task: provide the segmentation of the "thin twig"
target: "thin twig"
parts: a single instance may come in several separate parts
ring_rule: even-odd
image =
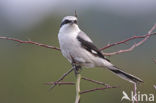
[[[91,79],[84,77],[81,78],[84,80],[86,80],[91,82],[94,83],[106,86],[107,85],[109,85],[102,82]]]
[[[75,85],[75,83],[71,82],[48,82],[43,84],[48,85],[55,85],[53,84],[62,85]]]
[[[60,51],[60,48],[53,46],[48,45],[36,42],[30,40],[26,41],[20,40],[19,39],[6,37],[0,36],[0,39],[3,39],[15,41],[20,43],[24,43],[37,45],[43,47],[53,49]]]
[[[130,52],[131,51],[135,48],[139,46],[145,42],[152,34],[152,33],[156,28],[156,23],[148,32],[145,36],[145,38],[139,42],[133,45],[128,49],[120,50],[116,52],[108,53],[103,53],[103,54],[108,56],[122,53],[126,52]]]
[[[53,84],[50,88],[51,89],[55,87],[58,83],[59,82],[62,80],[70,73],[74,70],[73,66],[70,70],[63,74],[63,76],[62,76],[55,82]]]
[[[108,44],[104,47],[99,49],[101,50],[100,51],[104,50],[111,47],[121,44],[123,44],[127,43],[127,42],[132,40],[142,38],[144,38],[148,35],[142,35],[144,36],[133,36],[129,38],[115,43]],[[152,35],[156,35],[156,32],[152,33],[150,34]]]
[[[113,88],[118,88],[115,86],[106,86],[102,88],[97,88],[86,90],[79,93],[82,94],[92,92],[99,90],[103,90]]]

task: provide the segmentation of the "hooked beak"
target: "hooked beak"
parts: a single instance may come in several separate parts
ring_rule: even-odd
[[[74,21],[70,21],[72,22],[69,24],[73,25],[74,23]]]

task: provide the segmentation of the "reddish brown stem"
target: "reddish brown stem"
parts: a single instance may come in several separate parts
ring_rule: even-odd
[[[48,82],[43,84],[48,85],[56,85],[54,84],[61,85],[75,85],[75,83],[71,82]]]
[[[84,77],[81,78],[84,80],[86,80],[91,82],[94,83],[102,85],[106,85],[104,86],[109,85],[102,82],[91,79]]]
[[[30,41],[25,41],[14,38],[4,37],[0,37],[0,39],[3,39],[15,41],[20,43],[24,43],[37,45],[43,47],[53,49],[60,51],[60,48],[53,46],[48,45],[36,42],[29,40]]]
[[[142,44],[152,35],[156,34],[156,33],[152,33],[156,28],[156,23],[149,31],[146,35],[142,36],[135,36],[125,40],[121,41],[117,43],[115,43],[110,46],[108,44],[108,47],[107,46],[103,48],[100,50],[104,50],[102,49],[107,48],[113,46],[124,43],[130,40],[138,38],[144,38],[144,39],[137,43],[136,43],[129,48],[128,49],[120,50],[115,52],[109,53],[102,53],[105,55],[109,56],[118,54],[126,52],[130,52],[131,51]]]
[[[86,90],[79,93],[82,94],[92,92],[99,90],[103,90],[113,88],[118,88],[115,86],[106,86],[102,88],[97,88]]]
[[[100,51],[104,50],[111,47],[116,46],[114,45],[124,44],[129,41],[132,40],[140,38],[145,38],[147,36],[145,35],[141,36],[133,36],[129,38],[115,43],[108,44],[104,47],[99,49],[101,50]]]
[[[123,44],[127,43],[127,42],[132,40],[142,38],[144,38],[148,35],[142,35],[144,36],[133,36],[129,38],[115,43],[108,44],[104,47],[99,49],[101,50],[100,51],[104,50],[111,47],[121,44]],[[156,35],[156,32],[152,33],[150,34],[152,35]]]
[[[73,67],[65,73],[55,82],[53,84],[50,88],[51,89],[55,87],[58,83],[59,82],[63,80],[68,74],[72,72],[74,68]]]

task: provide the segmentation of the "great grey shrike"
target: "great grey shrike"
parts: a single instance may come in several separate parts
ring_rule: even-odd
[[[107,59],[104,56],[95,45],[94,45],[92,40],[82,31],[81,30],[78,25],[77,21],[77,17],[75,16],[67,16],[65,17],[64,17],[61,23],[60,28],[58,35],[59,42],[61,51],[64,57],[72,64],[73,64],[73,62],[77,65],[81,67],[91,68],[95,67],[99,67],[106,68],[113,72],[113,73],[117,75],[123,79],[130,81],[128,82],[136,83],[143,82],[142,80],[137,77],[136,77],[121,70],[115,66]]]

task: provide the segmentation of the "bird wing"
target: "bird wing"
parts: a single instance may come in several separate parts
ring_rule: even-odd
[[[93,42],[87,34],[82,31],[81,30],[78,34],[78,36],[82,38],[86,41],[93,43]]]
[[[105,59],[109,61],[109,60],[104,57],[104,56],[99,50],[93,43],[91,39],[83,32],[82,31],[80,32],[79,33],[77,37],[78,41],[80,42],[82,47],[95,56],[97,56],[101,58]]]

